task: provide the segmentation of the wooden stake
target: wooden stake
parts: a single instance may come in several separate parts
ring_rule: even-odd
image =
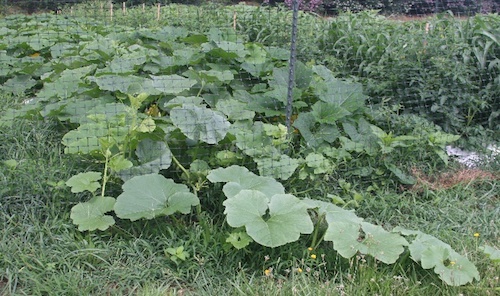
[[[161,20],[160,19],[160,13],[161,9],[160,11],[161,4],[159,2],[157,5],[157,21]]]
[[[122,2],[122,10],[123,14],[126,14],[126,3],[124,2]]]
[[[104,15],[104,3],[101,3],[100,6],[101,14]]]
[[[110,6],[110,19],[112,22],[113,18],[113,4],[111,1]]]
[[[237,22],[237,13],[235,10],[233,13],[233,28],[236,32]]]
[[[142,11],[145,12],[145,3],[143,3],[142,6]]]

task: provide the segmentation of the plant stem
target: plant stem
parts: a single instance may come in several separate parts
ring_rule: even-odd
[[[200,97],[201,93],[204,88],[205,84],[205,82],[206,81],[202,80],[201,85],[199,92],[198,92],[196,97]]]
[[[190,176],[189,170],[188,172],[183,165],[178,161],[176,157],[172,154],[172,159],[176,165],[180,168],[183,173],[186,174],[186,179],[189,180]]]
[[[315,188],[308,188],[308,189],[301,191],[296,192],[298,191],[296,191],[292,194],[296,195],[299,195],[307,193],[307,192],[315,190]]]
[[[196,207],[197,217],[198,215],[200,225],[203,229],[203,233],[204,245],[208,246],[210,235],[210,230],[205,220],[200,204],[199,203]],[[186,176],[187,183],[188,182],[190,182],[190,174],[188,170],[182,165],[174,155],[172,155],[172,159],[174,162],[181,170]],[[191,186],[193,190],[193,192],[198,199],[199,201],[198,192],[199,192],[198,188],[195,184],[191,184]]]
[[[108,166],[110,158],[110,154],[111,154],[109,150],[106,150],[105,155],[105,165],[103,175],[102,188],[101,193],[101,197],[103,197],[105,196],[105,192],[106,186],[108,179]]]
[[[320,229],[321,224],[325,218],[325,215],[320,215],[318,220],[315,226],[312,239],[311,246],[314,249],[318,248],[317,247],[321,242],[323,238],[324,234],[318,239],[319,227]]]

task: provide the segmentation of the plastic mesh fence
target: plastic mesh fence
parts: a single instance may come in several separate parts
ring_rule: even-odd
[[[395,184],[409,185],[416,181],[412,170],[436,159],[448,162],[446,146],[459,139],[481,139],[483,146],[492,148],[487,157],[493,157],[498,142],[500,115],[500,31],[497,1],[398,1],[392,7],[370,1],[354,1],[348,8],[344,1],[304,2],[298,19],[297,60],[290,60],[292,13],[287,4],[233,5],[207,2],[183,4],[141,1],[1,1],[2,17],[0,21],[0,80],[2,95],[11,103],[1,107],[0,126],[5,130],[23,120],[57,121],[64,127],[61,136],[64,153],[81,155],[106,165],[113,176],[124,181],[138,175],[158,173],[184,179],[202,177],[212,168],[241,165],[259,174],[288,182],[303,181],[297,191],[313,188],[318,191],[357,192],[349,185],[355,180],[369,191],[393,178]],[[288,89],[293,89],[291,115],[286,113]],[[288,84],[290,62],[295,66],[293,85]],[[342,13],[349,8],[359,13]],[[380,13],[365,9],[379,9]]]

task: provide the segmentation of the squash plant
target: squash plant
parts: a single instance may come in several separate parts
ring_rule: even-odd
[[[65,153],[82,155],[101,164],[102,170],[82,172],[65,181],[73,193],[88,192],[90,200],[76,204],[71,211],[71,218],[81,231],[106,230],[115,223],[115,217],[133,221],[190,212],[194,206],[201,215],[200,199],[204,188],[213,183],[223,183],[222,192],[226,198],[222,205],[228,224],[237,229],[227,238],[236,248],[243,248],[252,241],[267,247],[276,247],[299,240],[301,236],[313,233],[318,226],[312,222],[311,212],[326,222],[329,228],[319,237],[314,236],[316,245],[323,241],[332,241],[334,251],[347,258],[359,253],[368,254],[387,264],[393,264],[406,249],[425,268],[433,268],[444,281],[451,285],[462,285],[480,277],[475,266],[438,239],[415,231],[400,229],[389,231],[365,221],[353,212],[316,198],[304,198],[288,193],[278,180],[307,183],[311,180],[328,180],[339,166],[354,163],[357,158],[383,159],[378,167],[355,167],[353,171],[366,177],[374,175],[393,176],[402,183],[413,182],[392,157],[394,151],[413,145],[415,140],[411,135],[391,135],[372,123],[365,106],[361,84],[337,79],[326,67],[298,63],[294,85],[294,132],[289,135],[284,123],[288,74],[288,51],[255,43],[245,43],[230,30],[214,29],[205,35],[173,27],[131,30],[125,27],[85,26],[86,22],[75,18],[70,26],[62,25],[60,16],[47,16],[36,22],[28,17],[12,17],[1,21],[8,25],[1,31],[0,52],[2,67],[1,82],[33,95],[33,99],[21,109],[12,109],[1,115],[3,124],[16,117],[55,118],[70,129],[62,139]],[[33,37],[41,25],[61,33],[33,42]],[[122,183],[122,192],[111,197],[107,186],[110,181]],[[345,181],[342,186],[347,191],[352,191]]]

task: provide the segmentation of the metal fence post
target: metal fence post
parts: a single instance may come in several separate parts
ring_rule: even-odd
[[[289,138],[292,132],[291,128],[291,124],[293,97],[293,92],[295,76],[296,53],[297,31],[298,16],[299,4],[299,0],[293,0],[293,6],[292,4],[293,12],[292,22],[291,41],[290,51],[289,70],[289,75],[287,95],[286,116],[286,125]]]

